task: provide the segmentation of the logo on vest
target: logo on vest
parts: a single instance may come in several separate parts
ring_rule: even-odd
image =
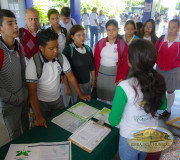
[[[157,127],[149,126],[147,127],[139,128],[133,131],[129,134],[127,139],[128,143],[133,149],[144,152],[158,152],[164,150],[168,148],[172,145],[174,138],[171,132],[163,128]]]

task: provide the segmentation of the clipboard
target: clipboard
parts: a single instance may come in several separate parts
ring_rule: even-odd
[[[94,120],[89,120],[74,132],[68,139],[70,141],[74,144],[81,148],[89,153],[91,153],[105,138],[111,131],[111,129],[110,128],[97,123],[98,122],[92,121]],[[85,134],[87,130],[87,135],[84,135],[84,132]],[[88,129],[89,127],[89,131]]]

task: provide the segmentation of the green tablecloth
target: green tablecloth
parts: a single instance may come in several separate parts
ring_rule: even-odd
[[[48,127],[49,128],[40,127],[36,127],[23,134],[23,135],[17,138],[9,143],[5,145],[0,148],[0,160],[4,160],[5,157],[9,148],[10,144],[20,144],[44,142],[58,142],[65,141],[69,138],[72,133],[69,132],[49,121],[56,116],[54,116],[47,121]],[[110,133],[95,149],[92,153],[89,153],[80,148],[73,144],[72,145],[72,160],[112,160],[112,159],[118,150],[119,136],[119,131],[117,128],[107,125],[112,129]],[[111,108],[111,106],[93,99],[89,102],[84,102],[100,110],[104,107]],[[67,108],[66,109],[59,113],[59,114],[65,111]]]

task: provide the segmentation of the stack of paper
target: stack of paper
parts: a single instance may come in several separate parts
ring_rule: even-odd
[[[5,160],[45,160],[56,159],[67,160],[71,160],[71,142],[67,141],[68,142],[62,142],[46,143],[42,143],[24,144],[11,144],[7,154]]]

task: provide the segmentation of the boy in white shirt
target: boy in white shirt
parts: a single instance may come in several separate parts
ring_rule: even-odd
[[[86,32],[86,40],[89,40],[89,31],[90,21],[90,17],[88,12],[87,14],[87,10],[88,9],[84,8],[84,13],[82,15],[81,20],[81,24],[83,20],[84,24],[84,25]]]
[[[60,16],[60,25],[68,30],[66,31],[69,32],[69,31],[72,27],[72,26],[76,24],[76,21],[72,18],[71,17],[71,9],[68,7],[64,7],[61,9]]]
[[[39,34],[38,39],[39,47],[40,51],[30,59],[26,69],[26,82],[28,82],[28,87],[30,98],[30,102],[32,106],[36,116],[36,120],[35,125],[38,126],[44,126],[47,128],[46,120],[45,119],[58,112],[64,108],[64,106],[60,89],[60,76],[63,71],[68,79],[79,95],[80,99],[86,100],[86,99],[90,100],[90,95],[83,95],[79,87],[78,83],[73,74],[69,63],[66,57],[58,52],[58,35],[51,30],[44,30]]]

